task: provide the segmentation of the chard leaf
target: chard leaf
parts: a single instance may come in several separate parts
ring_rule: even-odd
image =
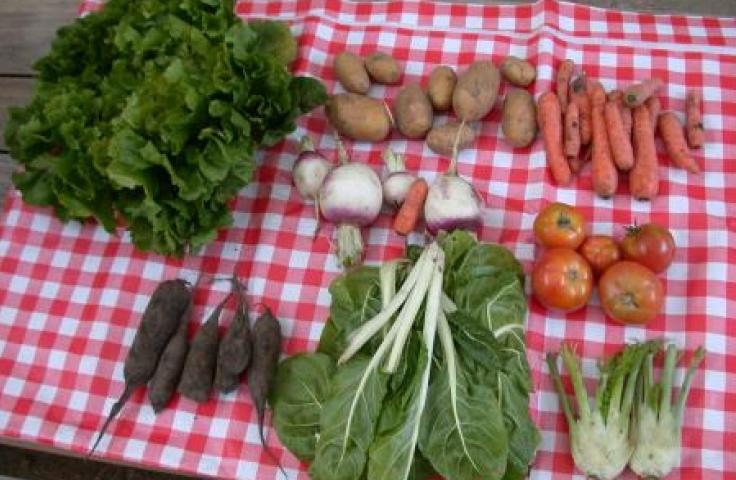
[[[270,401],[273,412],[272,423],[282,443],[298,458],[303,461],[313,461],[319,430],[322,407],[327,397],[331,380],[336,368],[334,361],[327,355],[316,353],[314,354],[298,354],[290,357],[280,363]]]
[[[361,477],[366,465],[369,448],[374,439],[374,434],[387,389],[388,376],[376,368],[369,370],[370,357],[358,355],[339,368],[332,380],[329,395],[323,406],[320,418],[320,435],[316,446],[315,457],[310,467],[310,476],[315,480],[353,480]]]
[[[335,279],[329,289],[332,299],[330,310],[330,319],[335,332],[327,330],[327,334],[332,338],[321,339],[320,344],[321,351],[342,352],[347,338],[351,332],[376,315],[381,311],[382,306],[378,268],[362,266]]]
[[[462,370],[457,370],[456,381],[456,416],[451,399],[450,382],[446,362],[441,371],[436,374],[430,388],[427,406],[423,419],[419,445],[424,456],[429,459],[436,471],[449,480],[499,479],[503,477],[508,451],[508,441],[501,410],[491,387],[485,382],[471,384]]]

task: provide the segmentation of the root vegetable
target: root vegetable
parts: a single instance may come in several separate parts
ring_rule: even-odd
[[[624,126],[620,107],[613,101],[608,101],[605,105],[604,116],[612,155],[615,163],[619,170],[626,171],[630,170],[634,164],[634,158],[633,149],[630,138],[626,133]]]
[[[229,295],[219,303],[195,335],[188,352],[178,387],[178,391],[184,396],[198,403],[205,403],[208,399],[213,383],[217,360],[219,339],[218,334],[219,317],[225,304],[231,296]]]
[[[568,105],[568,94],[571,78],[574,72],[575,65],[572,60],[567,59],[561,63],[558,69],[556,81],[556,91],[562,111],[564,112]]]
[[[624,103],[629,107],[633,108],[643,104],[646,100],[657,93],[663,86],[663,82],[657,78],[653,78],[630,86],[625,90],[623,98]]]
[[[414,181],[409,190],[405,200],[395,218],[393,224],[394,231],[400,235],[406,236],[413,231],[420,217],[428,192],[428,186],[426,180],[419,178]]]
[[[588,90],[587,86],[588,80],[584,73],[580,75],[571,83],[569,93],[569,101],[577,103],[579,110],[580,133],[581,137],[581,144],[585,145],[589,144],[592,136],[591,109],[590,99],[588,95]]]
[[[506,80],[515,86],[526,87],[532,83],[536,77],[536,69],[530,62],[514,56],[508,56],[503,61],[500,67],[501,73]]]
[[[541,130],[545,148],[547,160],[553,177],[556,183],[561,186],[569,185],[571,178],[571,170],[563,151],[562,140],[562,114],[560,104],[556,94],[553,92],[546,92],[539,98],[537,107],[538,123]]]
[[[318,232],[320,219],[319,211],[318,194],[320,188],[325,178],[332,167],[325,157],[316,151],[310,137],[305,135],[302,139],[301,144],[301,152],[296,161],[292,173],[293,181],[301,196],[306,199],[314,202],[316,225],[315,230],[315,234]]]
[[[454,70],[448,66],[438,66],[430,73],[428,85],[428,96],[433,106],[436,111],[446,111],[450,109],[452,105],[453,94],[457,81],[457,76]]]
[[[597,194],[604,198],[608,198],[614,194],[618,185],[618,173],[612,158],[605,118],[604,111],[606,100],[606,94],[601,84],[597,82],[591,86],[591,116],[593,132],[592,143],[592,173],[593,187]]]
[[[500,80],[500,75],[498,70],[491,61],[477,61],[471,65],[467,71],[459,76],[453,95],[453,110],[460,121],[470,122],[482,119],[491,111],[497,97]]]
[[[325,105],[325,111],[330,123],[340,134],[352,139],[360,141],[377,142],[384,140],[389,134],[392,122],[387,106],[382,102],[366,96],[352,93],[338,94],[330,97]]]
[[[654,130],[650,120],[650,113],[644,104],[633,109],[633,143],[635,158],[635,164],[629,175],[629,188],[633,196],[638,199],[652,200],[657,194],[659,183],[658,161],[654,139]]]
[[[579,109],[578,104],[574,102],[570,102],[567,107],[564,114],[564,152],[567,159],[573,172],[577,173],[580,170],[572,169],[573,165],[578,166],[581,164],[576,161],[580,153],[581,143],[579,117]]]
[[[453,156],[453,149],[457,138],[457,147],[458,151],[471,147],[475,140],[475,132],[470,126],[456,122],[450,122],[443,125],[434,127],[430,130],[426,138],[426,142],[430,149],[436,153],[449,157]]]
[[[433,109],[428,97],[422,88],[417,84],[411,84],[402,88],[399,92],[395,100],[394,107],[394,116],[397,127],[402,134],[411,139],[424,138],[432,126],[433,118]]]
[[[148,388],[148,398],[156,414],[162,411],[169,402],[178,385],[189,349],[188,330],[192,307],[191,302],[187,311],[182,316],[180,325],[177,331],[170,339],[162,354]]]
[[[416,175],[406,171],[405,163],[402,155],[396,154],[388,147],[384,153],[384,161],[388,170],[388,174],[384,179],[382,185],[384,203],[390,208],[395,209],[399,208],[403,203],[412,184],[417,179]]]
[[[699,173],[700,169],[690,153],[683,130],[683,126],[680,121],[674,113],[668,111],[659,115],[658,129],[669,156],[673,163],[679,168],[685,169],[692,173]]]
[[[335,57],[333,67],[337,78],[346,90],[358,94],[366,94],[370,87],[370,81],[364,60],[359,56],[349,52],[342,52]]]
[[[398,84],[401,77],[401,70],[397,61],[389,55],[383,52],[378,51],[369,55],[365,61],[365,67],[372,79],[377,82],[383,84]]]
[[[218,347],[216,371],[214,384],[221,392],[228,393],[236,389],[240,382],[240,377],[247,369],[251,361],[252,339],[249,322],[248,307],[245,296],[244,288],[239,279],[232,277],[233,290],[237,303],[234,317]]]
[[[532,96],[527,90],[515,89],[508,93],[504,99],[502,121],[502,129],[505,138],[510,145],[517,148],[526,147],[532,143],[536,135],[537,130],[536,109],[534,100]]]
[[[704,143],[704,129],[701,110],[702,108],[702,96],[700,92],[695,90],[688,90],[686,98],[686,123],[687,139],[688,145],[692,148],[701,148]]]
[[[191,303],[191,291],[186,281],[180,279],[164,281],[156,288],[149,301],[125,361],[123,374],[125,381],[125,388],[121,396],[113,406],[89,453],[92,455],[112,420],[119,412],[137,388],[145,385],[154,375],[158,361],[170,338],[175,334],[182,322],[182,316],[186,314]]]
[[[630,109],[624,105],[623,100],[623,92],[620,90],[614,90],[608,93],[608,100],[615,103],[619,108],[623,126],[625,136],[631,141],[632,127],[632,114]]]
[[[644,103],[649,111],[651,124],[656,128],[658,122],[658,118],[660,114],[662,109],[660,100],[655,94],[647,99]]]

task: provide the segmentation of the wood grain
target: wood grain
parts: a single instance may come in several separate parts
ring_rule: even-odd
[[[7,152],[3,134],[8,115],[8,108],[14,106],[21,106],[26,104],[31,98],[34,79],[26,78],[0,77],[0,152]]]
[[[15,167],[14,163],[8,155],[0,153],[0,205],[4,205],[5,195],[12,182],[11,181],[11,175]],[[3,214],[0,210],[0,219],[2,218]]]

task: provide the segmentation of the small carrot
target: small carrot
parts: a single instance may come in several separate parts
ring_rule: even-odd
[[[614,102],[618,105],[622,120],[625,135],[631,142],[632,124],[632,117],[630,109],[624,105],[623,100],[623,92],[617,89],[612,91],[608,93],[608,100]]]
[[[579,109],[578,104],[574,102],[570,102],[564,114],[564,134],[565,142],[564,151],[573,171],[578,172],[572,167],[575,162],[571,160],[578,157],[581,145],[579,118]]]
[[[649,98],[657,93],[663,86],[663,82],[659,78],[654,78],[629,86],[624,93],[624,103],[631,108],[641,105]]]
[[[563,112],[565,111],[568,105],[568,91],[570,82],[574,69],[575,65],[573,61],[568,59],[562,62],[558,70],[556,82],[556,92]]]
[[[702,96],[699,91],[689,90],[686,96],[686,119],[687,141],[688,145],[692,148],[699,148],[703,146],[704,142],[704,127],[702,121],[701,105],[702,101]]]
[[[623,93],[620,89],[615,89],[608,92],[607,97],[608,101],[617,102],[622,102],[623,97]]]
[[[591,108],[588,94],[586,86],[588,82],[585,73],[581,73],[571,84],[569,94],[570,101],[577,103],[579,111],[580,135],[582,145],[587,145],[591,141],[592,131],[590,113]]]
[[[634,198],[651,200],[657,195],[659,184],[658,162],[654,138],[654,128],[651,123],[650,114],[645,105],[641,105],[633,109],[633,139],[635,158],[635,164],[629,175],[629,188]]]
[[[606,94],[600,82],[595,82],[591,88],[591,97],[592,142],[592,179],[594,189],[599,196],[607,198],[614,194],[618,186],[618,173],[612,158],[604,112],[606,101]]]
[[[566,185],[570,183],[571,179],[571,172],[567,160],[563,151],[562,118],[562,113],[560,104],[557,95],[553,92],[546,92],[539,97],[537,111],[539,126],[542,132],[546,153],[547,161],[550,167],[552,175],[558,185]]]
[[[669,111],[662,113],[659,117],[658,127],[661,138],[672,161],[677,167],[685,169],[693,173],[699,173],[700,170],[697,164],[690,154],[683,131],[683,126],[675,114]]]
[[[660,113],[662,109],[659,99],[656,95],[653,95],[644,102],[650,114],[650,119],[652,126],[656,128],[658,122],[658,118]]]
[[[620,108],[614,101],[609,101],[605,104],[604,111],[604,115],[612,157],[619,170],[626,171],[630,170],[633,166],[634,162],[634,157],[633,150],[630,138],[626,134]]]
[[[409,189],[402,205],[394,219],[393,227],[396,232],[401,235],[407,235],[413,231],[423,210],[424,203],[428,193],[428,184],[423,178],[419,178],[412,183]]]

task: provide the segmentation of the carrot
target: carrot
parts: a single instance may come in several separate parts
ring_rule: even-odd
[[[618,105],[620,112],[622,120],[625,135],[631,142],[632,124],[632,119],[631,110],[623,104],[623,92],[620,90],[614,90],[608,93],[608,100],[614,102]]]
[[[631,108],[641,105],[649,98],[657,93],[663,86],[663,82],[659,78],[654,78],[629,86],[624,93],[624,103]]]
[[[394,230],[400,235],[408,235],[415,227],[423,210],[424,203],[428,193],[428,184],[423,178],[419,178],[413,182],[408,191],[404,201],[400,209],[397,213],[394,219],[393,226]]]
[[[244,288],[239,279],[234,274],[231,280],[233,291],[236,296],[237,304],[234,317],[218,347],[216,370],[214,384],[222,393],[229,393],[236,389],[240,383],[241,374],[248,368],[251,360],[252,342],[248,312],[248,307],[245,296]]]
[[[556,82],[556,92],[563,112],[565,111],[568,105],[568,91],[570,82],[574,69],[575,65],[573,61],[568,59],[563,61],[560,65],[558,70]]]
[[[702,121],[701,107],[702,97],[700,91],[688,90],[686,97],[686,121],[687,139],[688,145],[692,148],[699,148],[703,146],[704,142],[704,127]]]
[[[537,111],[539,126],[542,132],[546,153],[548,163],[550,167],[552,175],[558,185],[566,185],[570,183],[571,179],[571,172],[567,160],[563,151],[562,118],[561,107],[557,95],[553,92],[546,92],[539,97]]]
[[[591,106],[592,136],[592,179],[594,189],[599,196],[607,198],[614,194],[618,186],[618,173],[612,158],[604,112],[606,101],[606,94],[600,82],[595,82],[591,88]]]
[[[620,108],[614,101],[609,101],[605,104],[604,111],[605,122],[612,156],[615,164],[619,170],[626,171],[630,170],[633,166],[634,162],[634,157],[633,150],[630,138],[626,134]]]
[[[644,103],[649,111],[651,124],[656,129],[658,122],[658,118],[662,108],[659,99],[655,94],[647,99]]]
[[[579,110],[578,104],[574,102],[570,102],[564,113],[564,132],[565,144],[564,148],[565,154],[568,159],[578,156],[580,151],[580,139]]]
[[[608,92],[607,97],[608,101],[611,101],[615,103],[622,102],[623,97],[623,93],[620,89],[615,89]]]
[[[182,317],[189,309],[191,302],[191,291],[187,282],[180,279],[165,281],[159,284],[153,293],[144,312],[139,326],[125,361],[123,374],[125,381],[125,387],[121,396],[113,406],[93,446],[90,450],[89,455],[93,454],[112,420],[120,411],[136,389],[146,384],[153,376],[160,356],[170,339],[175,333],[182,322]]]
[[[590,101],[587,90],[587,78],[584,72],[571,83],[569,94],[570,101],[577,103],[579,110],[580,134],[582,145],[586,145],[590,142],[592,135],[592,131],[590,113],[591,108]]]
[[[685,169],[693,173],[699,173],[700,170],[697,164],[690,154],[683,131],[683,126],[675,114],[669,111],[662,113],[659,117],[658,127],[661,138],[672,161],[677,167]]]
[[[654,128],[651,122],[650,113],[645,105],[641,105],[633,109],[633,140],[635,159],[635,164],[629,175],[629,188],[633,196],[638,199],[653,199],[658,192],[659,182],[658,162],[654,138]]]

